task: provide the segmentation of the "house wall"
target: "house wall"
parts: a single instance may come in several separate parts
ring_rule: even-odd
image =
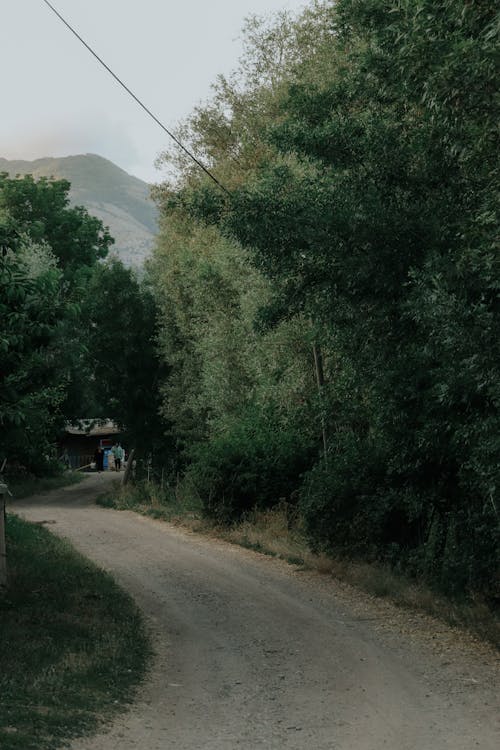
[[[67,450],[69,456],[71,468],[76,469],[87,465],[94,460],[94,455],[96,450],[99,445],[110,447],[116,442],[120,441],[120,435],[115,433],[106,435],[74,435],[66,433],[61,440],[59,446],[59,457]]]

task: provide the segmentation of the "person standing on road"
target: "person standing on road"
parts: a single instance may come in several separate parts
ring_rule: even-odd
[[[118,445],[116,442],[112,447],[110,452],[113,458],[113,467],[116,472],[118,469]]]
[[[115,471],[119,471],[121,469],[121,465],[124,455],[124,451],[120,443],[115,443],[112,449],[112,453],[114,458]]]
[[[125,452],[123,448],[119,442],[118,445],[118,470],[121,470],[125,455]]]

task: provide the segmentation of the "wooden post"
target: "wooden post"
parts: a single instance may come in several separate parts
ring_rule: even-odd
[[[127,484],[132,467],[133,460],[134,458],[135,448],[130,451],[128,459],[126,465],[126,467],[123,478],[123,485]]]
[[[328,462],[327,458],[328,446],[325,419],[323,409],[323,396],[322,391],[324,384],[324,376],[322,356],[320,347],[313,343],[313,351],[316,377],[321,411],[322,409],[321,417],[322,433],[324,453],[324,458],[325,468],[328,468]]]
[[[7,568],[6,551],[5,528],[6,513],[5,510],[5,501],[8,490],[5,484],[0,482],[0,589],[6,587],[7,583]]]

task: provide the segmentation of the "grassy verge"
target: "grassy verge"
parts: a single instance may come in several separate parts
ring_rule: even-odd
[[[123,703],[129,701],[147,666],[149,647],[139,612],[130,597],[118,587],[110,576],[99,569],[41,526],[29,524],[14,516],[8,516],[7,539],[9,558],[9,584],[7,590],[0,593],[0,745],[3,750],[49,750],[60,747],[70,738],[95,729],[99,722],[111,717]]]
[[[229,529],[221,530],[220,534],[230,542],[265,552],[348,583],[372,596],[387,598],[400,607],[429,614],[451,625],[468,629],[496,646],[500,646],[500,622],[498,616],[482,601],[467,601],[451,600],[410,578],[383,565],[313,554],[300,530],[300,524],[290,526],[290,519],[283,508],[263,513],[257,511],[247,520]]]
[[[131,487],[116,486],[98,500],[101,505],[122,509],[128,509],[184,526],[198,532],[216,536],[230,542],[289,562],[345,582],[375,597],[384,597],[401,607],[431,615],[453,626],[461,627],[471,631],[498,647],[500,643],[500,622],[498,617],[483,601],[453,601],[385,566],[313,554],[302,531],[300,519],[293,515],[286,505],[275,510],[252,513],[243,521],[230,527],[220,527],[203,517],[201,505],[191,493],[180,490],[167,492],[161,490],[152,483],[142,483]]]
[[[209,528],[203,518],[201,502],[191,494],[162,488],[154,483],[145,481],[125,486],[118,481],[112,483],[111,487],[95,501],[101,506],[123,510],[132,510],[154,518],[184,525],[194,529]]]
[[[15,498],[19,499],[43,492],[46,492],[66,486],[78,483],[83,480],[85,475],[80,472],[67,471],[60,475],[51,477],[33,478],[6,479],[10,491]]]

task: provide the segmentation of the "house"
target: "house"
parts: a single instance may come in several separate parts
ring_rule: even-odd
[[[113,444],[121,440],[121,430],[115,423],[109,420],[80,419],[76,425],[67,424],[59,443],[59,455],[68,454],[71,468],[76,469],[87,467],[94,461],[94,454],[99,446],[104,450],[104,468],[107,468],[107,463],[108,454]]]

